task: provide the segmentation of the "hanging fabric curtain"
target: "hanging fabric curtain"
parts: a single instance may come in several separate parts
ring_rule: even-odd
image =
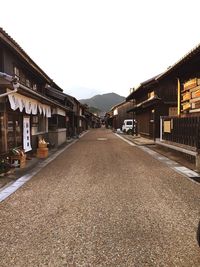
[[[16,94],[12,94],[8,95],[9,100],[11,109],[13,110],[17,110],[19,107],[20,112],[21,112],[25,109],[26,114],[30,114],[37,115],[39,109],[39,114],[42,115],[42,114],[47,117],[51,117],[51,107],[47,105],[41,103],[33,99],[23,96],[19,94],[15,93]]]
[[[9,100],[11,108],[11,109],[16,110],[18,107],[16,99],[16,96],[13,94],[9,94],[11,95],[8,95]]]

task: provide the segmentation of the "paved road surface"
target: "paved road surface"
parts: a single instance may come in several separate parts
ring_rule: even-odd
[[[200,192],[200,186],[173,171],[136,147],[132,147],[118,138],[109,130],[98,129],[91,131],[57,158],[25,185],[0,205],[0,266],[10,267],[15,266],[67,266],[74,261],[79,266],[101,266],[116,267],[135,266],[139,267],[150,266],[200,266],[200,251],[196,242],[196,229],[200,215],[200,204],[199,200]],[[99,138],[107,138],[107,140],[96,140]]]

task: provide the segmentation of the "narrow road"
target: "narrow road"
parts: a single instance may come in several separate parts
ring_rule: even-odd
[[[158,266],[200,266],[200,250],[196,241],[196,230],[200,216],[200,186],[175,172],[138,148],[131,146],[115,136],[110,130],[102,129],[95,129],[88,133],[75,144],[65,151],[26,184],[6,200],[0,204],[0,266],[6,267],[53,266],[67,266],[74,261],[77,266],[107,267]]]

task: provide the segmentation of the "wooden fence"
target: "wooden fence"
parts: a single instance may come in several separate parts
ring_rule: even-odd
[[[172,117],[168,116],[166,117],[161,117],[161,138],[164,140],[186,145],[200,149],[200,116],[190,117]]]

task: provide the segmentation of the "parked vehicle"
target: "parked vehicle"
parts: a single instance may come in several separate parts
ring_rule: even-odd
[[[128,120],[124,120],[124,122],[122,126],[122,131],[128,134],[132,134],[132,133],[136,126],[136,120],[132,119],[126,119]]]

